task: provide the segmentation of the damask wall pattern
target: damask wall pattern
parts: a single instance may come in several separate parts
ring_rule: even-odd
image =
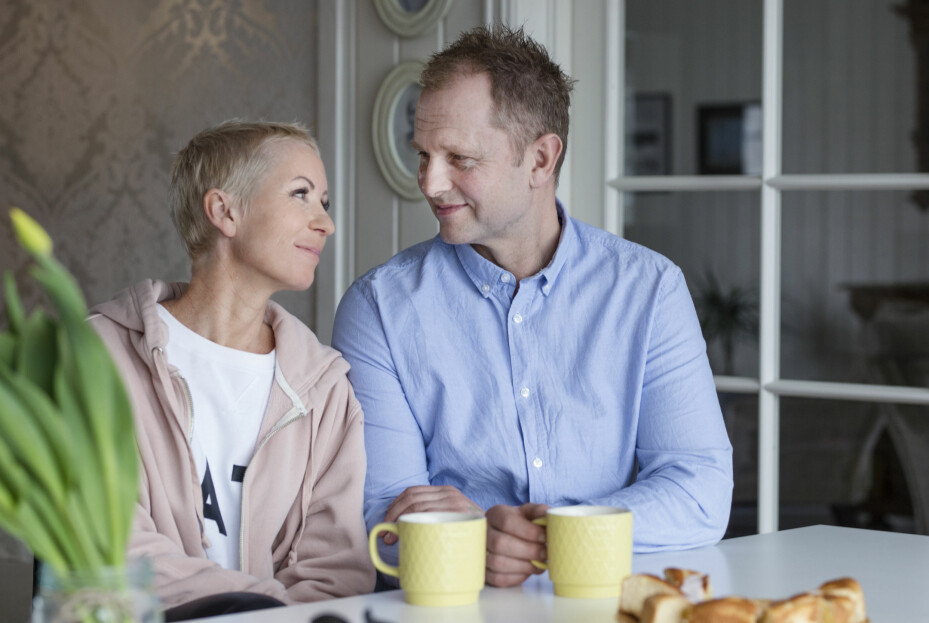
[[[6,211],[11,204],[23,207],[48,229],[56,244],[56,254],[76,276],[91,304],[106,300],[119,290],[143,278],[188,279],[188,261],[167,209],[169,169],[173,154],[199,130],[230,118],[300,121],[314,128],[317,85],[316,0],[0,0],[0,266],[23,276],[28,260],[14,243]],[[312,294],[302,293],[284,295],[280,302],[312,326]],[[35,291],[24,290],[27,303],[36,300]]]

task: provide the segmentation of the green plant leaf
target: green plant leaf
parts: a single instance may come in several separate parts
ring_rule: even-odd
[[[0,332],[0,365],[4,365],[12,368],[14,365],[16,350],[16,339],[12,334],[5,332]]]
[[[5,438],[0,437],[0,486],[6,491],[13,507],[18,506],[20,499],[25,495],[32,483],[28,475],[16,459]]]
[[[47,392],[32,382],[24,375],[0,365],[0,382],[7,386],[17,397],[23,405],[27,405],[36,424],[47,441],[54,459],[54,464],[63,489],[67,489],[73,464],[72,454],[73,442],[64,419]]]
[[[34,488],[26,499],[18,506],[17,516],[28,544],[38,558],[50,564],[58,573],[68,568],[83,568],[86,566],[75,548],[74,539],[69,537],[61,516],[54,511],[46,496],[46,491],[41,488]]]
[[[29,316],[23,325],[18,345],[18,350],[16,358],[16,370],[24,375],[44,392],[49,395],[52,390],[52,376],[54,371],[57,354],[57,334],[54,321],[42,310],[38,309]]]
[[[110,543],[109,514],[100,511],[106,506],[106,498],[102,489],[99,485],[102,481],[100,462],[91,440],[83,417],[79,412],[79,405],[65,377],[64,367],[60,366],[56,370],[54,382],[55,390],[54,394],[65,426],[72,441],[71,446],[72,465],[66,485],[70,493],[83,513],[88,517],[89,528],[100,551],[105,552],[114,547],[118,548],[120,542]],[[64,342],[59,341],[60,345],[64,347]]]
[[[21,402],[5,383],[0,383],[0,427],[14,456],[19,463],[37,482],[37,488],[45,488],[54,499],[64,500],[64,487],[55,467],[57,463],[54,453],[41,429],[34,422],[29,408]]]
[[[56,311],[57,320],[40,309],[27,318],[11,275],[4,281],[11,331],[0,335],[0,523],[22,540],[57,571],[123,563],[138,492],[138,456],[130,400],[117,370],[101,339],[85,321],[88,308],[76,281],[51,253],[51,241],[39,225],[20,210],[10,211],[19,240],[36,261],[28,273],[42,286]]]
[[[4,272],[4,291],[6,302],[7,316],[11,332],[18,333],[25,320],[26,315],[16,285],[15,280],[11,271],[8,270]]]

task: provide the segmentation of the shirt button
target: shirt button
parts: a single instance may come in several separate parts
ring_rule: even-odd
[[[524,398],[528,398],[530,394],[530,392],[529,388],[525,387],[523,387],[520,391],[520,395]]]
[[[486,293],[490,291],[490,286],[487,284],[485,284],[481,286],[481,288],[482,292]]]
[[[523,321],[523,317],[519,314],[518,313],[514,315],[513,320],[514,322],[518,324],[522,322]]]
[[[547,295],[550,291],[551,287],[547,285],[543,287],[543,293]]]
[[[543,463],[541,459],[537,457],[536,457],[533,462],[533,466],[538,469],[542,467]]]
[[[510,281],[510,275],[507,273],[503,273],[505,274],[501,274],[500,279],[503,283],[509,283]]]

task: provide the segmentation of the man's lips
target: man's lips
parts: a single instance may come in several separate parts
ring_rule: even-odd
[[[440,218],[452,215],[455,212],[466,207],[466,204],[450,204],[440,205],[436,204],[435,206],[436,216]]]

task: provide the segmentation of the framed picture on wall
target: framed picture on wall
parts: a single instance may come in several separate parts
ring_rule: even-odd
[[[698,107],[697,120],[699,137],[698,148],[698,170],[699,174],[720,175],[761,175],[761,151],[762,119],[760,102],[752,101],[748,102],[702,105]]]
[[[447,13],[453,0],[374,0],[374,5],[381,19],[387,27],[396,34],[403,37],[412,37],[417,36],[436,25]]]
[[[626,174],[636,176],[659,175],[668,175],[671,171],[671,96],[667,93],[635,93],[627,102]]]
[[[383,80],[375,99],[372,120],[372,139],[376,161],[387,183],[396,194],[406,199],[415,200],[423,198],[417,183],[417,174],[419,162],[418,152],[411,146],[416,105],[422,89],[418,81],[424,64],[420,60],[403,62],[392,69]]]

